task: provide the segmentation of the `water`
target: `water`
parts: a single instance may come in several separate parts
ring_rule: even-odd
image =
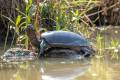
[[[0,63],[0,80],[120,80],[119,73],[120,75],[120,61],[118,60],[100,59],[94,58],[90,60],[82,60],[64,59],[56,58],[52,59],[48,58],[49,59],[38,60],[22,62],[8,63]]]
[[[120,59],[111,59],[110,56],[106,56],[103,58],[95,57],[90,60],[90,59],[75,60],[73,59],[56,58],[50,59],[50,58],[39,60],[39,59],[32,61],[17,62],[13,63],[8,63],[0,62],[0,80],[120,80],[120,63]],[[0,50],[0,54],[3,54],[3,48],[1,45]],[[120,38],[118,36],[120,35],[116,35],[119,41]],[[115,34],[118,33],[120,32],[116,32]],[[107,37],[109,36],[107,33]]]

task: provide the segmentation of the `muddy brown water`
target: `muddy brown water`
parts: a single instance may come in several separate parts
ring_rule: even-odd
[[[20,62],[10,63],[0,63],[0,80],[120,80],[120,56],[119,59],[110,59],[109,55],[108,57],[102,58],[97,58],[95,57],[91,59],[85,59],[79,60],[59,58],[55,58],[49,59],[51,58],[43,59],[38,59],[31,61]],[[116,31],[113,35],[113,32],[111,35],[107,33],[105,33],[107,37],[112,35],[119,40],[120,39],[118,33],[119,35],[119,31]],[[4,53],[3,48],[4,47],[0,46],[0,54],[2,54]],[[115,36],[116,34],[116,37]]]

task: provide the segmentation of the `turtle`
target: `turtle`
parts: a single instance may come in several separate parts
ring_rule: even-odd
[[[82,34],[78,34],[70,31],[65,31],[61,30],[55,31],[49,31],[41,33],[39,34],[42,34],[38,36],[40,36],[40,38],[36,37],[39,35],[36,35],[34,27],[32,24],[29,24],[27,27],[26,31],[29,39],[32,45],[38,49],[38,56],[41,57],[46,57],[48,54],[51,55],[56,53],[56,56],[58,56],[65,53],[66,52],[68,57],[68,55],[71,55],[65,51],[69,51],[74,54],[72,51],[74,51],[76,53],[85,57],[89,57],[94,54],[95,50],[94,51],[93,47],[87,39],[88,38],[85,38]],[[52,51],[55,50],[56,50],[56,52]]]

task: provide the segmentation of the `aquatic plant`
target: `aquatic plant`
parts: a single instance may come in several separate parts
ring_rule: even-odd
[[[17,16],[17,18],[16,18],[16,24],[15,25],[16,26],[16,29],[15,29],[16,31],[15,31],[18,34],[18,37],[20,37],[20,32],[22,32],[24,29],[27,28],[28,24],[30,24],[32,22],[32,15],[30,11],[31,8],[33,3],[33,1],[31,0],[28,1],[28,3],[26,3],[26,8],[25,8],[25,12],[21,12],[19,8],[17,8],[17,10],[21,14]],[[26,36],[26,32],[25,35],[23,35],[23,40],[24,40],[25,47],[28,48],[28,37]],[[36,23],[36,20],[35,20],[35,23]],[[35,26],[35,28],[38,28]],[[19,39],[18,42],[19,42]],[[35,25],[36,25],[36,24]]]
[[[111,53],[111,59],[118,59],[118,51],[117,47],[119,46],[119,42],[116,40],[112,38],[110,45],[110,47],[108,47],[112,50]]]
[[[36,32],[38,32],[40,27],[43,27],[47,29],[48,30],[69,30],[75,32],[85,34],[83,35],[87,38],[91,38],[90,37],[92,33],[90,27],[92,23],[92,28],[94,28],[94,21],[91,21],[87,16],[87,12],[94,8],[95,4],[97,4],[101,1],[95,0],[80,0],[76,1],[72,0],[71,1],[67,0],[58,0],[60,1],[53,0],[51,1],[47,0],[39,2],[34,3],[33,0],[28,0],[28,2],[25,2],[25,0],[23,0],[25,5],[25,9],[23,10],[20,9],[19,6],[19,4],[16,9],[17,10],[19,14],[17,16],[15,21],[13,20],[9,17],[2,15],[2,16],[10,21],[12,25],[12,28],[15,28],[15,34],[17,34],[17,39],[16,41],[17,43],[22,42],[28,49],[29,41],[29,40],[27,36],[25,31],[24,31],[27,27],[29,23],[35,24],[34,25]],[[98,53],[101,54],[103,54],[106,46],[105,45],[105,41],[104,35],[101,35],[101,33],[97,32],[96,37],[95,43],[98,50],[99,49]],[[118,43],[113,39],[110,46],[112,47],[117,46]],[[99,17],[95,18],[98,19],[98,18]],[[92,12],[91,15],[93,14]],[[16,38],[15,36],[14,38]],[[11,44],[13,44],[12,42]],[[7,38],[6,39],[7,41]],[[14,39],[13,40],[14,42]]]
[[[102,55],[105,47],[104,35],[103,37],[100,33],[97,33],[96,40],[96,46],[98,50],[98,52],[101,56]]]

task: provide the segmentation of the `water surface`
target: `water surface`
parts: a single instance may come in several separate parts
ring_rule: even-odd
[[[30,61],[19,62],[11,63],[5,63],[0,60],[0,80],[120,80],[120,59],[111,59],[110,56],[108,56],[101,58],[97,58],[95,57],[91,59],[74,60],[74,59],[55,58],[51,59],[50,58],[39,60],[41,59]],[[119,31],[113,30],[112,28],[111,32],[112,34],[105,32],[106,39],[105,39],[108,46],[110,41],[109,41],[111,37],[113,37],[119,41],[120,40]],[[0,55],[3,54],[3,46],[0,46]]]

